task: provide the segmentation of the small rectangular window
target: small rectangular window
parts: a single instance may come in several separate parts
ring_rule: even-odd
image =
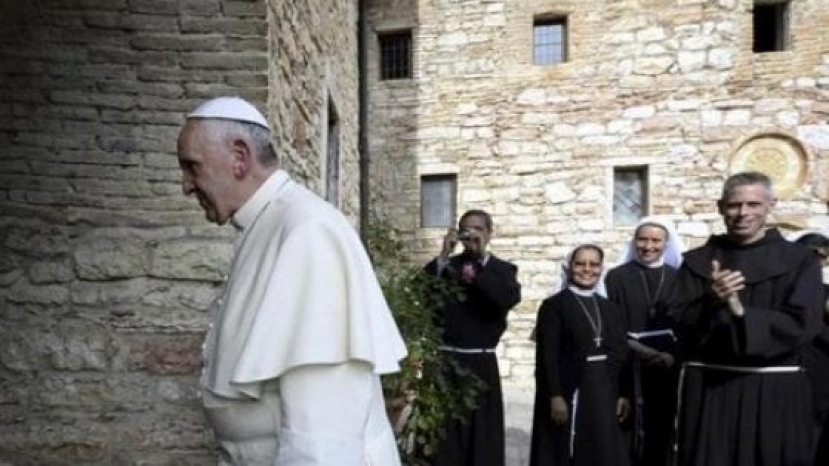
[[[451,174],[447,175],[426,175],[421,177],[421,227],[439,227],[446,228],[454,225],[456,208],[456,175]]]
[[[648,214],[648,169],[646,165],[636,167],[614,167],[614,176],[613,211],[614,225],[621,226],[635,225],[639,219]]]
[[[549,65],[567,61],[566,51],[567,47],[567,17],[557,17],[555,18],[535,18],[533,26],[533,63],[540,66]]]
[[[385,32],[378,35],[380,49],[380,74],[382,80],[407,79],[412,77],[412,34],[410,29],[409,31]]]
[[[789,44],[790,1],[758,2],[755,3],[753,11],[753,51],[756,53],[780,51],[786,50]]]
[[[328,106],[327,140],[326,155],[326,200],[336,206],[339,206],[340,154],[340,126],[338,112],[333,102],[329,97]]]

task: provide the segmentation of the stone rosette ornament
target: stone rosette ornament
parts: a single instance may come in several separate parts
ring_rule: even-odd
[[[775,188],[775,193],[778,197],[789,198],[795,196],[806,181],[808,171],[809,155],[807,148],[795,137],[783,132],[763,132],[751,136],[739,141],[729,160],[729,174],[747,171],[756,171],[764,173],[771,178]]]

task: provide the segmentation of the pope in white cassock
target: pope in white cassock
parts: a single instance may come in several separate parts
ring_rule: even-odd
[[[286,172],[280,170],[270,140],[269,123],[253,105],[237,97],[219,97],[202,104],[188,116],[177,141],[183,193],[196,196],[209,221],[221,225],[229,222],[241,233],[235,244],[229,277],[212,306],[213,322],[205,343],[205,366],[201,383],[204,409],[221,448],[220,465],[267,466],[363,466],[367,465],[392,466],[401,464],[384,404],[379,375],[397,371],[406,351],[360,239],[345,217],[331,205],[292,180]]]

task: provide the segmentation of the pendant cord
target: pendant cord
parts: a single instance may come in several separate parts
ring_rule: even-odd
[[[588,321],[595,337],[593,339],[597,348],[601,345],[602,337],[602,320],[599,306],[595,296],[591,296],[591,300],[596,314],[596,320],[594,320],[586,306],[579,297],[574,294],[572,296],[577,303]]]
[[[665,267],[662,266],[659,281],[653,297],[651,297],[649,283],[643,271],[639,270],[639,275],[642,281],[646,297],[648,308],[649,317],[653,317],[655,313],[655,304],[661,293],[665,277]]]

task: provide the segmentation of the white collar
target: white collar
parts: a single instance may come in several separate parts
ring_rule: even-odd
[[[637,257],[635,261],[642,266],[648,268],[659,268],[663,266],[665,262],[664,260],[664,256],[660,256],[660,258],[652,262],[648,263],[646,263],[642,261]]]
[[[253,223],[259,214],[270,201],[277,197],[280,192],[293,183],[286,172],[282,170],[278,170],[271,174],[268,178],[254,193],[231,218],[231,222],[238,230],[243,231]]]
[[[571,292],[579,296],[586,297],[591,297],[595,295],[596,291],[595,287],[590,289],[583,289],[569,284],[568,288]]]

